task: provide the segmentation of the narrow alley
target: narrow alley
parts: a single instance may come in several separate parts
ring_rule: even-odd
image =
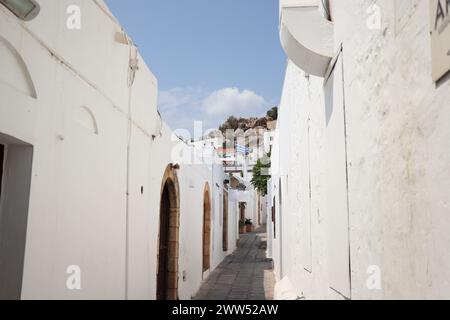
[[[271,259],[266,258],[266,235],[265,228],[260,228],[254,233],[249,233],[241,235],[237,250],[231,255],[226,258],[221,264],[203,283],[194,300],[273,300],[274,284],[274,277],[272,263]]]
[[[215,305],[237,305],[230,315],[250,316],[249,306],[278,306],[277,300],[450,300],[450,0],[365,0],[359,1],[313,0],[230,1],[0,0],[0,300],[39,300],[174,301],[159,304],[164,310],[148,309],[158,315],[172,304],[177,306],[171,315],[194,316],[213,303],[200,300],[229,300]],[[286,316],[284,301],[277,316]]]

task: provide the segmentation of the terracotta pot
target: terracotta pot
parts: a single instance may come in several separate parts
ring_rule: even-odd
[[[244,227],[240,227],[239,229],[239,233],[241,234],[245,234],[246,232],[246,227],[242,226]]]
[[[249,233],[253,231],[253,225],[246,225],[246,232]]]

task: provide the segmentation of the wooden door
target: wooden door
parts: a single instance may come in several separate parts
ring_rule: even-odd
[[[166,185],[163,192],[161,199],[160,210],[160,230],[158,266],[157,287],[157,300],[163,300],[167,299],[168,285],[168,262],[169,258],[168,245],[169,226],[170,208],[170,202],[168,186]]]
[[[228,192],[224,192],[223,197],[223,251],[228,251]]]
[[[210,269],[210,258],[211,236],[211,202],[210,198],[209,189],[207,188],[204,193],[203,217],[203,272],[204,272]]]

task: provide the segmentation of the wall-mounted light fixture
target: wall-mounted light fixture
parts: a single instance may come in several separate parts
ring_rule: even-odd
[[[38,3],[34,0],[0,0],[0,3],[4,5],[7,8],[15,15],[20,19],[25,21],[29,21],[33,19],[38,15],[40,11],[40,7]]]

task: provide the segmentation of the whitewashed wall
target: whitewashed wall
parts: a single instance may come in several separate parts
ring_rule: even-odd
[[[21,299],[154,299],[156,295],[157,252],[161,182],[166,166],[173,161],[172,152],[175,145],[188,149],[192,148],[172,138],[172,132],[157,115],[157,80],[138,55],[139,67],[131,90],[127,86],[130,52],[134,59],[134,49],[115,41],[115,34],[122,29],[101,1],[83,0],[40,0],[41,12],[34,21],[22,23],[4,7],[0,5],[0,57],[0,69],[7,71],[0,74],[0,143],[9,143],[11,137],[33,147],[33,156],[24,268]],[[223,187],[224,174],[219,165],[213,169],[206,166],[180,163],[181,167],[178,173],[180,187],[181,225],[180,229],[179,294],[181,299],[189,299],[199,288],[202,278],[202,249],[203,193],[205,182],[212,188],[212,203],[222,203],[222,190],[215,188],[216,183]],[[223,258],[234,250],[236,241],[230,241],[228,253],[222,251],[222,230],[219,224],[219,208],[214,207],[212,266],[217,266]],[[73,4],[80,6],[82,13],[81,31],[66,29],[67,7]],[[67,290],[67,266],[76,265],[81,267],[81,290]],[[230,203],[229,237],[234,240],[237,234],[235,205]],[[127,214],[127,175],[129,180],[128,219]],[[130,156],[127,163],[127,148],[129,144]]]
[[[450,297],[449,268],[450,262],[448,230],[450,226],[448,202],[450,174],[449,167],[449,112],[450,84],[448,77],[436,85],[431,78],[431,53],[429,31],[429,1],[412,0],[396,1],[352,1],[332,1],[336,50],[342,42],[343,84],[345,95],[348,184],[349,236],[351,288],[350,295],[330,289],[335,272],[330,266],[330,229],[334,211],[329,206],[329,175],[327,171],[335,159],[329,157],[330,149],[327,139],[331,135],[327,128],[323,79],[308,77],[292,63],[288,64],[280,109],[279,134],[280,173],[287,172],[288,190],[284,190],[283,219],[282,252],[274,239],[272,249],[278,279],[277,296],[281,298],[305,297],[309,299],[341,299],[345,296],[352,299],[395,298],[446,298]],[[367,28],[367,8],[374,3],[379,6],[381,14],[381,30]],[[381,286],[379,290],[366,284],[378,267],[380,271]],[[276,191],[279,175],[272,177],[272,190]],[[309,188],[306,175],[311,174],[311,201],[308,195]],[[289,141],[290,148],[283,147],[283,140]],[[307,236],[310,231],[311,245],[309,249]],[[308,117],[310,134],[306,131]],[[312,226],[308,232],[308,218]]]

